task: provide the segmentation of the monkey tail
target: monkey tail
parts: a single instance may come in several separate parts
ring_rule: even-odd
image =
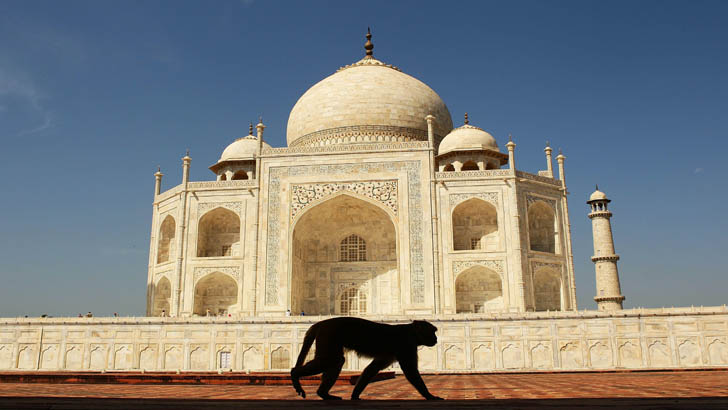
[[[304,337],[301,350],[296,363],[296,367],[299,367],[303,365],[306,357],[312,345],[316,338],[317,332],[317,328],[318,322],[309,328],[306,333]]]

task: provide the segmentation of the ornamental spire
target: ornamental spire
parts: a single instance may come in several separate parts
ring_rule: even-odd
[[[249,126],[249,135],[252,136],[253,134],[253,126],[252,121],[250,121]]]
[[[467,125],[469,124],[469,119],[467,111],[464,116],[464,124]]]
[[[369,27],[368,27],[366,36],[367,40],[364,46],[364,47],[366,51],[366,57],[364,58],[373,58],[373,49],[374,47],[372,42],[371,41],[372,35]]]

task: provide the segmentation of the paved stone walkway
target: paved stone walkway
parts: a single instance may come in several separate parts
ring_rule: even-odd
[[[289,386],[139,385],[69,384],[40,384],[6,383],[0,384],[0,408],[57,409],[75,408],[82,409],[99,408],[192,409],[209,408],[224,409],[257,408],[276,409],[311,408],[316,407],[400,409],[409,408],[454,408],[473,409],[488,406],[511,409],[574,408],[578,407],[603,408],[685,408],[728,409],[728,370],[704,371],[587,373],[444,375],[427,375],[423,377],[431,392],[448,400],[441,402],[424,402],[403,376],[370,384],[362,395],[363,402],[321,402],[315,395],[315,386],[305,386],[310,398],[305,400],[297,398],[293,389]],[[348,398],[353,386],[339,385],[332,388],[332,394]]]

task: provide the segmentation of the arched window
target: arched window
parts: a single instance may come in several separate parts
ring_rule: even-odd
[[[160,228],[157,252],[157,264],[169,261],[171,256],[174,252],[175,224],[174,218],[169,214],[163,221]]]
[[[231,180],[244,180],[248,179],[248,176],[246,172],[242,170],[238,170],[240,171],[235,172],[232,177]]]
[[[500,168],[494,163],[489,161],[489,162],[486,163],[485,168],[487,170],[491,170]]]
[[[367,295],[360,287],[356,286],[355,287],[351,287],[343,291],[340,297],[340,314],[345,315],[352,315],[363,314],[367,312]]]
[[[224,173],[223,172],[220,176],[220,181],[226,181],[227,179],[227,175]]]
[[[453,240],[453,250],[470,250],[497,251],[499,248],[499,239],[496,210],[494,206],[478,198],[471,198],[461,203],[454,209],[452,218]]]
[[[530,206],[528,210],[528,220],[530,247],[531,251],[538,251],[542,252],[555,253],[556,245],[555,217],[554,212],[550,207],[541,201],[537,201]]]
[[[343,262],[362,261],[366,261],[366,243],[362,238],[354,234],[352,234],[341,241],[340,248],[340,260]]]
[[[553,271],[545,270],[539,270],[534,275],[534,285],[535,311],[557,311],[561,310],[561,281],[559,275]]]
[[[237,214],[229,210],[222,208],[216,208],[203,216],[200,220],[198,226],[198,240],[197,257],[203,257],[238,256],[240,243],[240,219]]]
[[[466,161],[468,162],[464,163],[461,169],[463,171],[475,171],[479,170],[479,168],[477,164],[475,162],[471,161]]]
[[[448,164],[444,167],[443,172],[454,172],[455,170],[453,164]]]

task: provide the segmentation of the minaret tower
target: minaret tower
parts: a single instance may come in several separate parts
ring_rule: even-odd
[[[612,213],[608,210],[607,205],[610,201],[604,193],[598,190],[598,186],[587,202],[592,209],[588,216],[592,221],[594,249],[594,255],[591,259],[595,263],[597,296],[593,299],[597,302],[598,310],[622,310],[622,303],[625,298],[621,293],[617,264],[619,257],[615,252],[610,220]]]

